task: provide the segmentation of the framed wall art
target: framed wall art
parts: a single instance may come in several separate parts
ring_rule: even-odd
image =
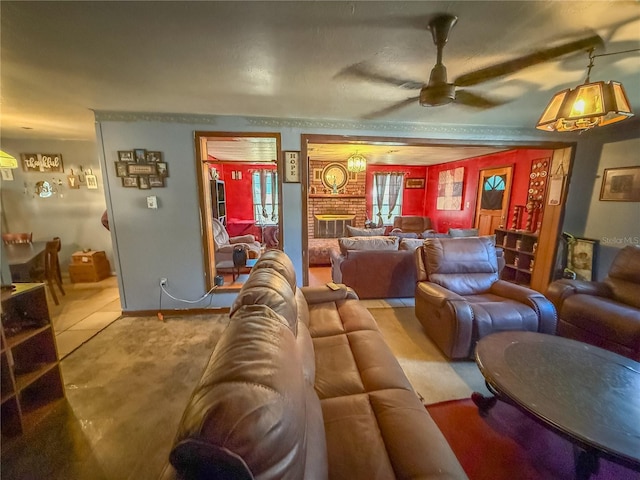
[[[118,151],[118,160],[114,162],[115,166],[116,176],[122,179],[122,183],[123,187],[144,189],[159,188],[165,187],[166,179],[169,175],[168,169],[168,165],[163,159],[163,152],[137,148],[131,150]],[[87,183],[88,188],[97,188],[97,181],[95,187],[89,185],[89,179]]]
[[[567,269],[573,272],[578,280],[591,281],[595,280],[595,268],[597,257],[597,253],[598,241],[591,239],[574,237],[576,238],[569,245],[567,259]]]
[[[615,201],[640,202],[640,166],[634,166],[630,167],[610,168],[604,170],[600,196],[600,201]]]
[[[423,178],[409,178],[405,179],[405,188],[408,189],[424,189],[425,187],[425,179]]]
[[[462,200],[464,177],[464,167],[460,167],[453,169],[439,172],[436,210],[462,210]]]

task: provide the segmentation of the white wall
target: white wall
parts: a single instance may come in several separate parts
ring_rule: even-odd
[[[24,172],[21,167],[11,170],[14,177],[14,181],[2,181],[1,188],[2,209],[3,215],[2,232],[32,232],[34,240],[48,240],[58,235],[62,241],[62,248],[59,257],[62,269],[66,273],[71,254],[79,250],[87,248],[105,251],[114,271],[111,235],[102,225],[100,219],[106,207],[104,189],[96,145],[94,141],[57,141],[6,139],[2,138],[2,149],[20,160],[20,153],[62,153],[64,173],[52,173]],[[72,169],[77,173],[81,165],[85,171],[89,168],[98,179],[98,189],[89,191],[84,184],[80,189],[69,189],[67,185],[67,177]],[[57,186],[58,193],[48,198],[40,198],[35,193],[35,183],[42,180],[53,181],[61,181],[63,185]]]

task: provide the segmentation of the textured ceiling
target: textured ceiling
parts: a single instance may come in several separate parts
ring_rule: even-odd
[[[338,75],[343,69],[358,63],[379,74],[426,82],[435,60],[435,47],[426,26],[432,15],[444,11],[460,17],[443,52],[450,78],[543,48],[598,33],[606,43],[601,53],[640,47],[640,1],[370,2],[194,2],[178,1],[156,2],[16,2],[0,1],[2,137],[91,139],[95,136],[93,111],[175,113],[317,119],[356,120],[413,95],[417,92]],[[585,79],[587,56],[582,52],[470,88],[474,91],[511,102],[490,110],[476,110],[457,105],[427,108],[414,103],[375,121],[416,123],[532,127],[554,91],[578,84]],[[634,109],[640,109],[640,61],[637,53],[597,58],[591,77],[594,81],[615,79],[624,83]]]

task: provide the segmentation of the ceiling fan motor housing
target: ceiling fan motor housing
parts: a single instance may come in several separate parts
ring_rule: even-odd
[[[440,106],[449,104],[455,100],[455,84],[442,83],[437,85],[432,85],[423,87],[420,92],[420,104],[423,106]]]

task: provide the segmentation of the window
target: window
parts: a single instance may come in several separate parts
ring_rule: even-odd
[[[501,210],[505,191],[505,185],[506,175],[493,175],[493,176],[486,178],[483,185],[483,190],[481,194],[481,208],[488,210]]]
[[[384,225],[392,225],[394,217],[402,214],[403,181],[404,175],[402,174],[388,173],[390,174],[375,174],[373,185],[373,223],[379,223],[379,213],[381,214]],[[384,187],[381,206],[378,205],[378,201],[379,181],[380,187]],[[393,203],[393,198],[396,194],[395,206],[391,208]]]
[[[253,195],[254,217],[256,224],[261,225],[278,225],[278,206],[277,183],[277,174],[274,170],[257,170],[252,173],[252,187]]]

